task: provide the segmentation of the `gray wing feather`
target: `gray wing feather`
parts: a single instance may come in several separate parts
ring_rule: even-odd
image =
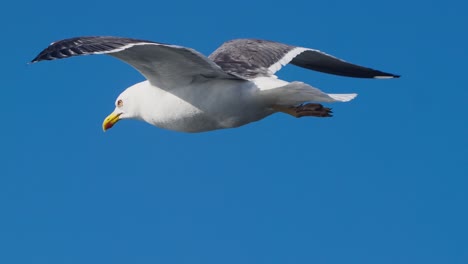
[[[280,43],[262,40],[252,39],[239,39],[226,42],[208,57],[221,67],[225,71],[240,76],[248,78],[254,78],[260,76],[270,76],[271,74],[268,68],[283,57],[295,47]]]
[[[120,59],[134,67],[152,83],[162,88],[168,88],[179,87],[190,83],[201,76],[205,78],[242,79],[223,71],[219,66],[200,53],[192,49],[174,45],[170,45],[156,42],[127,38],[98,36],[94,37],[80,37],[62,40],[53,43],[32,60],[33,63],[44,60],[52,60],[65,58],[82,55],[103,54],[107,54]]]
[[[297,66],[326,73],[351,77],[364,78],[394,78],[400,76],[353,64],[347,62],[317,50],[288,45],[281,43],[263,40],[249,39],[237,39],[225,43],[210,55],[209,58],[219,65],[226,72],[249,79],[262,76],[271,76],[284,65],[290,63]]]

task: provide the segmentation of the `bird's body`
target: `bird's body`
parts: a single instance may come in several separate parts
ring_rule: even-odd
[[[398,76],[351,64],[316,50],[292,46],[270,41],[256,40],[236,40],[227,42],[207,58],[192,49],[148,41],[111,37],[79,37],[53,43],[32,61],[49,60],[91,54],[108,54],[127,62],[143,74],[147,79],[128,88],[117,97],[115,110],[103,123],[104,130],[113,126],[118,120],[128,118],[140,119],[158,127],[183,132],[200,132],[241,126],[264,118],[276,112],[283,112],[297,117],[306,116],[330,117],[331,110],[316,103],[327,102],[345,102],[353,99],[357,94],[328,94],[301,82],[287,82],[279,79],[274,75],[283,65],[290,63],[309,69],[346,76],[368,78],[392,78]]]
[[[274,112],[267,109],[266,105],[262,104],[258,88],[254,83],[249,81],[229,80],[218,80],[214,81],[203,81],[193,85],[188,90],[185,86],[173,89],[169,92],[152,86],[147,80],[128,88],[135,91],[134,95],[141,97],[138,104],[138,115],[142,120],[158,127],[177,131],[190,132],[200,132],[218,129],[236,127],[261,119]]]

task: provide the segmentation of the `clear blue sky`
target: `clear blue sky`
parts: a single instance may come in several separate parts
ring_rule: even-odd
[[[106,2],[85,0],[76,2],[12,1],[0,11],[2,35],[2,110],[0,200],[0,263],[69,264],[88,263],[201,263],[205,264],[274,263],[370,263],[468,263],[468,87],[466,62],[468,58],[467,4],[463,1],[308,1],[138,1]],[[282,79],[303,81],[331,93],[357,92],[359,96],[353,102],[333,105],[335,117],[327,119],[309,118],[296,119],[279,114],[241,128],[197,134],[186,134],[163,130],[138,121],[122,121],[106,133],[101,130],[102,119],[112,111],[115,97],[127,87],[144,79],[126,64],[107,56],[91,56],[29,65],[25,64],[52,41],[80,35],[111,35],[140,38],[192,47],[207,55],[225,40],[242,37],[262,38],[319,49],[355,63],[402,75],[398,80],[366,80],[332,76],[289,66],[278,73]]]

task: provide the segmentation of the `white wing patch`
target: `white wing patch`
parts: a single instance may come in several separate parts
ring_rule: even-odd
[[[287,53],[278,61],[272,65],[268,68],[268,71],[273,75],[282,68],[282,67],[290,62],[297,56],[303,52],[310,49],[300,47],[296,47]]]
[[[372,78],[379,79],[391,79],[396,77],[393,76],[376,76]]]
[[[116,49],[106,51],[96,52],[92,52],[92,54],[106,54],[115,53],[131,48],[135,46],[149,45],[164,46],[171,46],[169,45],[163,45],[156,43],[145,42],[141,42],[139,43],[131,43],[123,46]]]

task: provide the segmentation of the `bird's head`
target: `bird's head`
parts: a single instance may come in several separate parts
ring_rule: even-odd
[[[113,112],[108,116],[104,120],[102,126],[104,131],[105,131],[112,127],[119,121],[123,119],[135,118],[137,115],[137,109],[138,105],[135,103],[134,96],[135,93],[133,87],[130,87],[119,95],[115,102],[115,108]]]

